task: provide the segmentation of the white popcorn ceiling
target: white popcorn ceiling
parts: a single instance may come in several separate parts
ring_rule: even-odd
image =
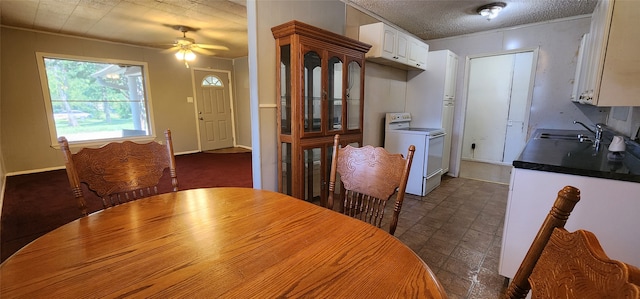
[[[248,52],[246,4],[246,0],[0,0],[1,25],[97,39],[158,48],[170,48],[176,37],[182,36],[181,32],[171,27],[175,25],[184,25],[199,29],[195,32],[188,32],[186,37],[193,38],[198,43],[226,46],[230,51],[216,50],[211,51],[218,57],[233,58],[246,56]]]
[[[182,35],[169,25],[184,25],[200,29],[196,32],[190,32],[186,35],[201,43],[228,46],[230,51],[217,51],[216,56],[231,58],[246,56],[248,52],[247,39],[246,0],[0,0],[0,20],[2,25],[146,46],[162,48],[168,48],[175,38]],[[597,0],[506,0],[507,5],[498,18],[489,21],[476,13],[477,8],[493,1],[481,0],[470,1],[438,0],[340,0],[349,5],[368,10],[368,14],[373,14],[425,40],[458,35],[585,14],[591,14]],[[288,0],[293,1],[326,1],[322,0]],[[281,0],[257,0],[265,2]]]
[[[425,0],[343,0],[347,3],[357,8],[363,8],[387,21],[424,40],[434,39],[521,25],[581,15],[590,15],[593,11],[597,0],[517,0],[493,1]],[[503,2],[507,5],[500,13],[498,17],[489,21],[477,13],[478,7],[494,2]]]

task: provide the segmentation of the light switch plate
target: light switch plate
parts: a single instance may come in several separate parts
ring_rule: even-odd
[[[193,103],[193,97],[187,97],[187,103]]]

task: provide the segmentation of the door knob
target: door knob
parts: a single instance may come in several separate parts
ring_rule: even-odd
[[[204,120],[203,117],[199,117],[199,120]]]

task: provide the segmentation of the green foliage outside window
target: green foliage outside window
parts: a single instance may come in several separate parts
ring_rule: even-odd
[[[50,100],[57,136],[64,136],[71,141],[83,141],[101,139],[120,138],[124,136],[142,136],[149,135],[149,120],[147,114],[147,105],[142,65],[118,64],[90,61],[44,57],[44,64],[45,68]]]

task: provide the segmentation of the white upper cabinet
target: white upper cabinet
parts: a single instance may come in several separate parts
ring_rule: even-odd
[[[640,1],[600,0],[594,10],[589,34],[584,37],[580,57],[576,78],[577,89],[573,100],[582,103],[600,106],[640,106],[640,56],[636,54],[640,46],[640,17]]]
[[[409,41],[409,49],[408,64],[413,66],[416,68],[424,70],[426,69],[428,50],[429,48],[427,44],[415,38],[411,37]]]
[[[375,29],[368,32],[377,35],[381,34],[381,36],[374,37],[381,42],[378,44],[373,44],[372,50],[368,53],[376,52],[375,56],[395,61],[401,63],[406,63],[408,50],[407,41],[406,36],[401,36],[397,30],[382,23],[377,23],[371,28],[375,27]]]
[[[386,24],[379,22],[360,26],[359,35],[359,41],[372,45],[372,47],[366,55],[366,59],[377,63],[391,66],[403,69],[425,69],[428,50],[428,45]]]
[[[447,50],[446,53],[447,54],[446,61],[446,77],[444,85],[444,100],[454,100],[455,94],[456,84],[455,86],[458,63],[458,56],[454,53]]]

